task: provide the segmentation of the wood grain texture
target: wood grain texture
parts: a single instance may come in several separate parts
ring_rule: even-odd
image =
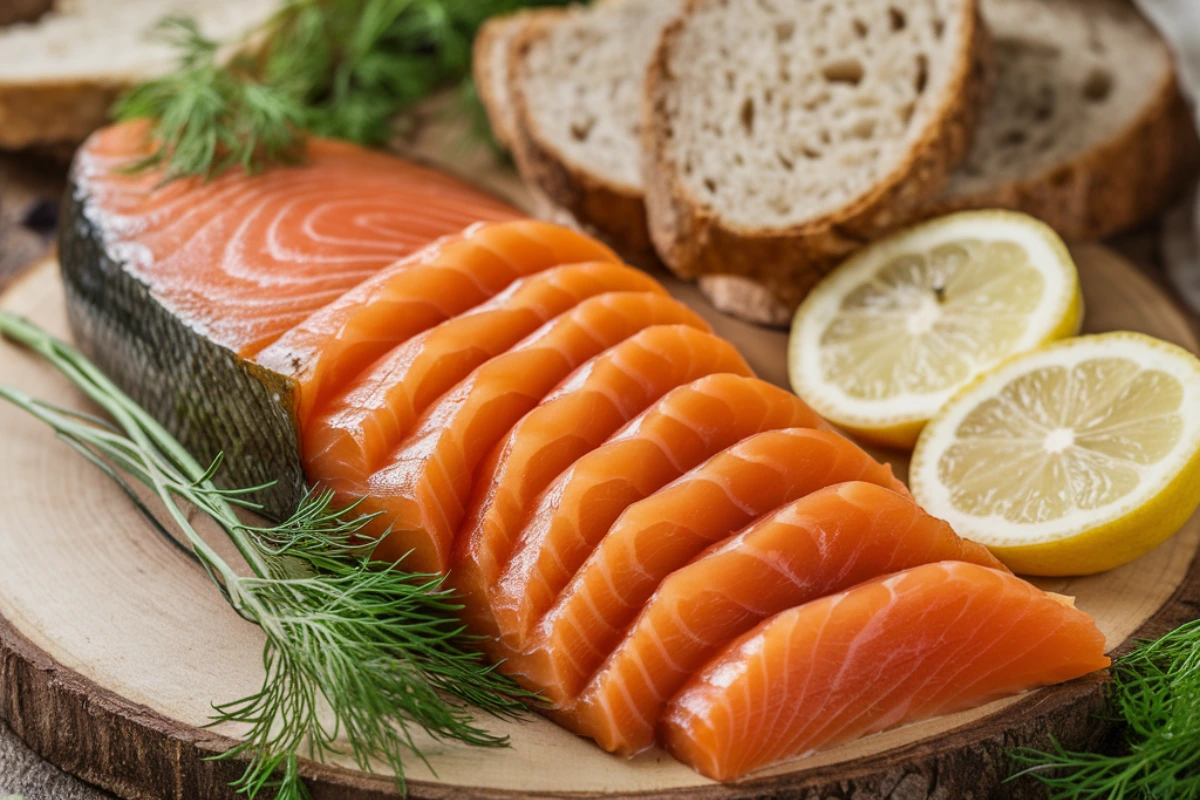
[[[246,694],[261,680],[259,631],[230,613],[201,570],[137,516],[124,496],[101,475],[12,408],[0,407],[0,438],[8,450],[9,479],[0,483],[0,501],[9,511],[0,534],[0,716],[36,750],[68,771],[127,798],[233,798],[226,784],[239,772],[239,765],[205,760],[226,747],[237,730],[204,730],[210,704]],[[1042,796],[1038,783],[1000,783],[1012,769],[1004,753],[1015,744],[1045,745],[1051,733],[1069,747],[1101,747],[1113,731],[1095,715],[1103,709],[1103,676],[1093,676],[943,719],[922,723],[757,773],[726,787],[704,780],[658,751],[625,763],[541,719],[487,725],[514,737],[511,751],[481,751],[440,745],[430,750],[438,777],[414,764],[410,794],[416,798],[565,796],[635,796],[645,798],[977,798]],[[1076,596],[1081,608],[1095,615],[1113,650],[1125,650],[1132,636],[1153,636],[1200,614],[1200,565],[1195,564],[1200,520],[1193,520],[1184,532],[1147,557],[1103,576],[1040,582],[1046,589]],[[1078,249],[1091,331],[1136,328],[1196,349],[1188,321],[1150,280],[1102,247]],[[15,284],[0,300],[3,307],[15,309],[60,332],[64,330],[60,287],[53,264],[43,264]],[[783,382],[783,335],[737,322],[697,305],[769,381]],[[337,765],[307,764],[316,797],[361,800],[393,796],[389,778],[358,773]],[[58,402],[84,405],[63,381],[16,348],[0,347],[2,380]],[[675,283],[671,290],[698,305],[696,289]],[[901,455],[888,458],[903,469]]]

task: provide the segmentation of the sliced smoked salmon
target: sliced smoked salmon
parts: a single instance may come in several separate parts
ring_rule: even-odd
[[[827,487],[760,518],[730,540],[715,545],[664,580],[618,645],[575,702],[554,716],[576,732],[594,738],[604,749],[629,755],[653,746],[656,726],[669,699],[723,647],[767,617],[876,577],[928,563],[949,560],[965,561],[1006,571],[985,547],[957,537],[948,524],[925,513],[911,499],[874,484],[853,482]]]
[[[704,773],[721,779],[837,741],[1105,666],[1102,639],[1089,619],[1005,573],[987,553],[921,512],[889,470],[833,431],[799,398],[756,379],[735,349],[649,277],[623,265],[607,247],[577,231],[531,220],[450,177],[348,144],[312,140],[307,165],[163,184],[153,171],[134,175],[122,168],[148,153],[147,127],[134,123],[98,132],[76,157],[64,206],[60,259],[72,331],[89,356],[203,463],[236,446],[219,478],[232,486],[258,486],[252,497],[272,519],[288,519],[315,482],[379,515],[365,533],[382,537],[375,556],[413,571],[445,574],[462,599],[463,623],[499,668],[550,700],[549,715],[617,752],[634,752],[657,738]]]
[[[92,136],[77,155],[73,176],[77,191],[88,196],[88,214],[111,252],[122,254],[126,267],[149,287],[155,299],[210,340],[248,359],[308,316],[385,267],[444,236],[456,234],[475,222],[516,219],[516,210],[444,174],[347,143],[311,139],[304,166],[275,168],[257,176],[233,170],[211,181],[197,179],[163,182],[155,171],[131,175],[124,168],[146,156],[152,146],[145,122],[131,122],[107,128]]]
[[[562,265],[595,262],[620,263],[613,253],[590,237],[555,225],[529,220],[474,226],[462,234],[429,247],[379,273],[305,319],[256,357],[258,365],[296,379],[300,422],[305,427],[312,414],[355,377],[397,345],[490,299],[521,277]]]
[[[824,487],[849,481],[867,481],[908,495],[906,489],[886,467],[838,433],[808,429],[788,429],[757,434],[716,455],[652,495],[629,505],[596,542],[584,543],[578,539],[526,538],[521,545],[541,540],[536,560],[518,550],[494,591],[492,608],[503,634],[515,639],[530,658],[520,666],[523,674],[540,686],[553,704],[573,699],[596,669],[616,647],[622,635],[662,580],[715,542],[729,538],[758,517]]]
[[[304,432],[305,466],[309,477],[317,482],[334,475],[350,480],[365,481],[410,430],[417,418],[429,405],[482,364],[510,348],[545,323],[588,298],[610,292],[647,292],[665,294],[660,284],[642,272],[620,264],[601,262],[557,267],[520,279],[490,300],[403,343],[381,359],[343,395],[336,398],[310,420]]]
[[[458,539],[450,581],[466,600],[468,619],[474,632],[487,638],[500,635],[490,613],[490,594],[512,553],[526,519],[552,522],[561,509],[564,524],[573,513],[583,515],[576,524],[597,524],[601,534],[628,504],[653,492],[704,459],[746,437],[766,430],[801,427],[824,427],[823,421],[798,397],[758,379],[730,374],[714,374],[672,390],[595,450],[579,457],[575,464],[543,486],[543,480],[551,470],[540,473],[537,481],[526,481],[497,469],[509,462],[505,449],[496,450],[492,471],[481,473],[473,507]]]
[[[917,720],[960,710],[1028,689],[1069,680],[1108,666],[1103,635],[1089,616],[1008,573],[960,562],[942,562],[915,568],[814,601],[772,617],[731,644],[670,700],[659,737],[672,754],[710,778],[729,781],[759,767]]]
[[[466,508],[477,468],[513,425],[574,371],[593,357],[625,360],[641,349],[656,351],[671,359],[698,345],[697,338],[717,347],[720,341],[707,332],[707,325],[684,305],[664,295],[652,293],[612,293],[591,298],[547,324],[511,350],[487,362],[429,408],[389,458],[388,465],[371,476],[366,487],[347,487],[331,482],[335,489],[366,495],[365,512],[382,512],[376,530],[392,529],[376,555],[389,562],[412,550],[404,566],[412,571],[445,572],[449,566],[450,549]]]
[[[714,374],[749,377],[753,373],[734,347],[723,340],[686,330],[676,331],[680,347],[652,349],[648,347],[613,349],[610,357],[598,358],[576,372],[524,418],[507,434],[477,475],[473,499],[459,535],[470,539],[492,513],[501,514],[509,510],[513,519],[532,504],[550,482],[581,457],[597,447],[670,390]]]

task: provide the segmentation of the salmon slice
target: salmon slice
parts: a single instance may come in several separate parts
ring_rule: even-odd
[[[251,176],[235,169],[213,180],[179,180],[164,184],[158,171],[130,175],[125,168],[151,152],[145,122],[131,122],[100,130],[80,149],[73,174],[79,191],[88,196],[88,212],[112,251],[126,254],[129,268],[150,288],[156,300],[212,340],[247,359],[326,304],[385,267],[440,238],[455,233],[476,222],[511,220],[521,216],[516,210],[444,174],[350,144],[318,139],[310,140],[304,166],[277,168]]]
[[[826,487],[759,519],[730,540],[715,545],[664,580],[619,645],[573,704],[555,717],[576,732],[593,738],[607,750],[630,755],[654,745],[655,729],[669,699],[722,648],[766,618],[876,577],[924,564],[950,560],[967,562],[1007,571],[984,546],[959,538],[946,522],[930,516],[908,498],[875,484],[852,482]]]
[[[644,348],[627,354],[615,350],[611,358],[599,358],[579,370],[511,430],[479,472],[465,524],[459,533],[466,540],[483,534],[478,531],[490,521],[518,520],[551,481],[587,453],[595,449],[628,422],[672,389],[713,374],[752,377],[752,370],[731,344],[713,336],[683,329],[677,333],[681,345],[666,358],[663,352]]]
[[[493,589],[528,524],[541,528],[551,539],[564,534],[558,529],[580,527],[579,537],[597,541],[628,504],[657,490],[706,458],[748,436],[769,429],[826,426],[819,416],[796,396],[756,378],[717,373],[672,390],[597,449],[585,455],[559,476],[533,501],[511,494],[506,481],[504,491],[493,493],[484,488],[485,505],[481,505],[459,537],[450,581],[465,599],[466,619],[471,629],[495,647],[500,634],[489,609]],[[509,655],[505,650],[493,650],[496,661]]]
[[[389,458],[389,465],[372,475],[361,494],[368,498],[363,507],[368,512],[383,511],[373,530],[393,529],[377,551],[377,556],[390,563],[411,550],[405,569],[444,573],[449,567],[450,546],[463,518],[477,468],[514,424],[582,364],[613,347],[604,359],[632,359],[640,349],[660,353],[666,359],[687,351],[700,336],[712,346],[717,341],[707,333],[707,325],[689,308],[665,295],[649,293],[610,293],[589,299],[543,327],[512,350],[487,362],[423,413],[412,433]]]
[[[608,292],[632,291],[666,294],[662,286],[644,273],[620,264],[602,262],[558,267],[518,280],[487,302],[405,342],[377,362],[363,378],[314,417],[303,436],[306,472],[313,482],[325,482],[335,475],[350,481],[365,481],[409,431],[426,407],[485,362],[508,349],[549,320],[591,297]]]
[[[294,378],[298,385],[298,413],[303,429],[322,405],[392,348],[427,330],[488,300],[519,278],[557,266],[593,262],[620,263],[612,252],[588,236],[564,228],[531,220],[474,226],[460,236],[446,239],[375,275],[293,328],[255,358],[261,366]]]
[[[516,638],[530,657],[523,671],[555,704],[572,700],[616,645],[663,579],[714,543],[728,538],[760,516],[826,486],[849,481],[867,481],[907,495],[907,490],[890,470],[838,433],[808,429],[790,429],[760,433],[722,452],[654,494],[627,507],[589,553],[572,540],[568,556],[557,541],[546,541],[536,561],[517,555],[499,583],[492,608],[503,631]]]
[[[1069,680],[1109,666],[1103,635],[1089,616],[1012,575],[977,565],[951,561],[921,566],[814,601],[772,617],[731,644],[670,700],[659,737],[672,754],[711,779],[727,781],[763,766],[910,722],[972,707],[1028,689]]]

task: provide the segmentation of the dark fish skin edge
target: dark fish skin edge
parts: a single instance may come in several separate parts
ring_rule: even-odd
[[[269,519],[283,520],[296,508],[306,488],[295,417],[294,386],[291,380],[243,359],[190,328],[154,297],[150,289],[107,250],[102,233],[84,211],[87,199],[72,175],[64,197],[59,237],[59,257],[70,325],[77,346],[129,395],[172,433],[192,455],[205,465],[223,451],[225,457],[217,478],[217,484],[231,488],[245,488],[275,482],[273,486],[251,496]]]

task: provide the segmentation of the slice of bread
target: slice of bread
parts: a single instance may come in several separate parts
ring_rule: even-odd
[[[1168,47],[1131,4],[1118,0],[981,0],[981,8],[994,40],[995,80],[973,146],[940,193],[923,212],[924,217],[961,209],[999,207],[1022,211],[1043,219],[1069,241],[1103,238],[1128,229],[1162,211],[1194,179],[1198,152],[1194,122],[1179,88]],[[760,285],[735,276],[713,276],[700,279],[701,290],[721,310],[760,324],[787,325],[794,307]]]
[[[645,261],[650,250],[641,177],[641,108],[645,70],[664,25],[678,13],[678,0],[620,0],[585,8],[539,12],[529,16],[516,32],[509,49],[509,81],[513,123],[510,133],[514,156],[523,178],[634,261]],[[500,129],[504,130],[503,114],[492,114]]]
[[[278,6],[275,0],[60,0],[56,9],[32,22],[0,28],[0,149],[77,143],[106,122],[108,109],[118,94],[132,83],[167,71],[175,62],[175,53],[170,47],[147,36],[157,21],[174,14],[185,14],[197,20],[203,32],[216,39],[231,38],[258,24]]]
[[[557,13],[553,11],[539,10],[527,10],[491,18],[478,31],[473,46],[473,75],[476,89],[487,114],[493,136],[502,147],[511,151],[514,143],[516,121],[509,80],[509,54],[517,35],[528,21],[538,14]]]
[[[509,55],[517,35],[530,20],[539,15],[558,14],[557,10],[544,8],[523,10],[492,17],[486,21],[477,33],[473,46],[473,77],[477,92],[487,114],[493,135],[497,143],[507,150],[512,150],[515,134],[516,118],[510,88]],[[610,5],[631,0],[593,0],[591,6]]]
[[[974,146],[929,211],[937,213],[968,208],[1000,207],[1017,209],[1041,218],[1068,240],[1102,239],[1161,212],[1193,178],[1198,150],[1193,119],[1180,92],[1169,48],[1130,3],[1119,0],[982,0],[982,7],[996,43],[996,81],[994,95],[984,113]]]
[[[772,4],[750,0],[687,0],[684,14],[667,28],[650,67],[646,85],[645,186],[652,240],[665,263],[683,277],[732,274],[760,282],[788,306],[796,304],[826,271],[865,241],[917,215],[967,149],[986,84],[987,36],[973,0],[813,0],[803,3]]]

